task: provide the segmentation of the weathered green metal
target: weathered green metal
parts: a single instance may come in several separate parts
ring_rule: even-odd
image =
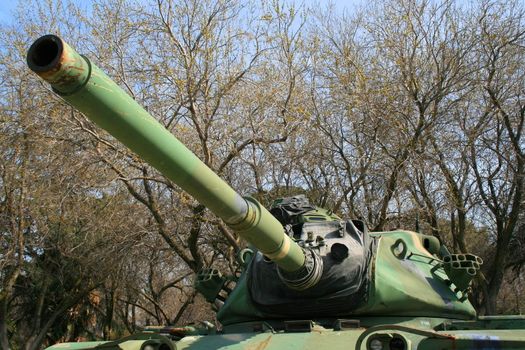
[[[301,248],[285,235],[281,224],[263,207],[253,199],[241,197],[163,126],[95,65],[86,58],[81,56],[57,36],[47,35],[36,40],[28,51],[27,60],[29,67],[52,86],[62,98],[116,138],[221,218],[241,236],[260,250],[286,271],[295,271],[303,266],[305,258]]]
[[[220,333],[211,327],[149,327],[142,333],[112,342],[91,342],[58,344],[48,349],[96,350],[253,349],[397,349],[525,349],[525,318],[520,316],[478,317],[467,298],[470,282],[482,263],[481,259],[469,254],[452,255],[436,238],[405,230],[368,233],[365,224],[357,220],[345,221],[327,210],[311,207],[290,219],[286,234],[281,223],[288,212],[272,212],[278,219],[252,199],[241,197],[208,168],[169,132],[86,58],[79,55],[56,36],[45,36],[35,41],[28,54],[28,66],[53,85],[54,90],[68,102],[114,136],[223,219],[226,223],[286,271],[304,271],[306,265],[322,261],[315,273],[324,272],[321,281],[349,261],[358,265],[358,255],[344,256],[353,244],[366,246],[368,266],[360,277],[369,281],[363,294],[355,293],[360,300],[344,299],[352,308],[332,308],[328,314],[322,308],[324,298],[323,289],[285,290],[290,304],[270,308],[262,303],[257,303],[250,286],[258,275],[253,273],[258,265],[268,266],[258,252],[242,251],[239,255],[243,272],[239,278],[223,276],[214,269],[203,270],[196,279],[208,301],[225,301],[217,316],[223,327]],[[327,284],[327,295],[337,297],[349,286]],[[226,300],[219,298],[226,282],[236,281],[235,288]],[[313,310],[304,318],[297,317],[303,308]],[[347,235],[357,238],[345,247],[344,240]],[[298,274],[301,283],[308,275]],[[304,303],[295,305],[294,297]],[[276,297],[271,290],[267,298]]]
[[[377,340],[384,344],[382,349],[431,350],[452,349],[456,350],[487,349],[525,349],[525,319],[517,317],[507,317],[507,324],[500,323],[498,329],[490,328],[489,324],[483,321],[477,321],[475,328],[460,327],[455,329],[456,325],[448,319],[420,318],[410,319],[397,319],[395,324],[389,324],[393,320],[384,318],[375,320],[352,329],[337,329],[314,322],[308,331],[298,332],[279,331],[273,328],[271,324],[262,324],[248,323],[239,325],[232,331],[225,330],[225,334],[201,336],[197,335],[187,336],[174,343],[177,350],[208,350],[212,349],[231,350],[276,349],[293,349],[316,350],[320,349],[341,350],[355,349],[360,350],[370,350],[372,341]],[[73,343],[61,344],[47,349],[50,350],[116,350],[127,349],[122,346],[109,347],[110,342],[102,342],[98,348],[92,343]],[[405,342],[405,347],[389,347],[390,342]],[[520,323],[519,329],[510,327],[514,323]],[[441,329],[442,324],[446,324],[452,329]],[[254,331],[255,327],[260,327],[260,331]],[[131,350],[142,350],[139,346]]]
[[[373,263],[373,281],[366,300],[362,300],[361,305],[351,312],[348,317],[390,316],[409,317],[432,317],[465,320],[474,319],[476,315],[474,308],[464,297],[463,293],[455,291],[455,286],[445,282],[448,278],[443,267],[443,263],[437,256],[430,253],[424,246],[424,240],[433,238],[413,232],[400,230],[388,232],[374,232],[369,235],[379,240]],[[218,318],[223,324],[228,325],[251,321],[257,314],[257,307],[250,298],[247,277],[243,275],[237,282],[237,286],[224,305],[218,312]],[[394,248],[401,243],[405,246],[401,256]],[[264,319],[264,314],[259,313],[260,317]]]
[[[165,336],[155,332],[144,332],[136,334],[114,341],[84,342],[62,343],[47,348],[47,350],[93,350],[91,349],[106,350],[175,350],[177,349],[175,345],[170,339]]]

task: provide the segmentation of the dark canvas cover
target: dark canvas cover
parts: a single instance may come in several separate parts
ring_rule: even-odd
[[[298,291],[288,288],[280,279],[277,272],[277,265],[264,259],[262,253],[257,253],[250,266],[248,273],[248,286],[253,301],[259,310],[271,316],[279,317],[281,315],[304,317],[316,317],[340,315],[348,314],[366,299],[370,280],[369,271],[375,244],[371,237],[365,232],[358,230],[352,221],[328,221],[324,222],[306,223],[302,226],[302,231],[316,238],[315,242],[321,242],[321,244],[313,243],[311,249],[315,249],[322,259],[323,263],[323,275],[315,287],[302,291]],[[331,248],[335,244],[344,244],[348,249],[348,256],[344,259],[336,258]],[[310,244],[302,242],[306,247]]]

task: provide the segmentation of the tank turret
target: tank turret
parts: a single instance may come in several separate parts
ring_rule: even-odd
[[[241,196],[221,179],[87,58],[78,54],[56,35],[46,35],[35,41],[29,50],[27,60],[29,67],[52,86],[53,90],[67,102],[120,141],[218,216],[254,248],[240,252],[243,274],[235,279],[236,285],[217,314],[225,334],[207,335],[213,327],[181,327],[151,328],[145,333],[109,343],[93,343],[71,346],[76,349],[192,349],[236,348],[242,342],[244,348],[267,348],[323,346],[333,349],[431,349],[493,347],[504,348],[514,346],[525,347],[525,319],[518,317],[491,319],[479,319],[467,298],[470,283],[482,263],[480,258],[467,254],[450,254],[437,238],[410,231],[369,232],[361,220],[344,220],[329,211],[311,205],[303,195],[277,200],[269,212],[253,198]],[[217,300],[226,280],[218,271],[207,269],[197,276],[197,286],[209,301]],[[496,326],[505,329],[513,328],[513,335],[495,330]],[[297,332],[308,334],[299,339]]]

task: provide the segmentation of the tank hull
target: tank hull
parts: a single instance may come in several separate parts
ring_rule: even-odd
[[[401,319],[374,317],[361,319],[362,324],[347,321],[345,327],[356,327],[337,330],[322,326],[327,320],[318,323],[311,321],[309,329],[293,331],[279,330],[279,326],[287,327],[283,321],[274,321],[236,324],[225,328],[224,334],[187,336],[177,341],[170,342],[173,349],[184,350],[208,350],[212,349],[231,350],[263,349],[268,350],[297,349],[335,349],[370,349],[373,340],[383,342],[383,349],[388,349],[393,343],[397,349],[416,350],[445,349],[525,349],[525,316],[504,316],[483,318],[471,321],[456,321],[448,319],[428,318]],[[141,343],[128,340],[119,344],[120,347],[111,347],[110,342],[96,343],[71,343],[52,346],[47,350],[58,350],[119,349],[140,350]],[[296,325],[308,325],[308,320],[297,321]],[[144,332],[143,338],[149,336]],[[254,327],[261,330],[253,331]]]

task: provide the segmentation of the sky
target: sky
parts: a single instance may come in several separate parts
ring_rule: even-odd
[[[0,23],[12,23],[12,13],[16,8],[18,1],[14,0],[0,0]],[[348,11],[352,10],[357,4],[363,3],[364,0],[330,0],[336,7],[336,8],[342,12],[346,9]],[[328,3],[328,0],[316,0],[318,1],[310,0],[302,0],[306,3],[318,3],[323,4],[324,2]],[[82,0],[74,0],[77,1],[83,2],[85,3],[90,1]],[[302,2],[299,0],[298,3]]]
[[[0,23],[4,23],[9,22],[10,17],[11,19],[11,14],[12,10],[16,7],[16,1],[4,0],[0,0]]]

